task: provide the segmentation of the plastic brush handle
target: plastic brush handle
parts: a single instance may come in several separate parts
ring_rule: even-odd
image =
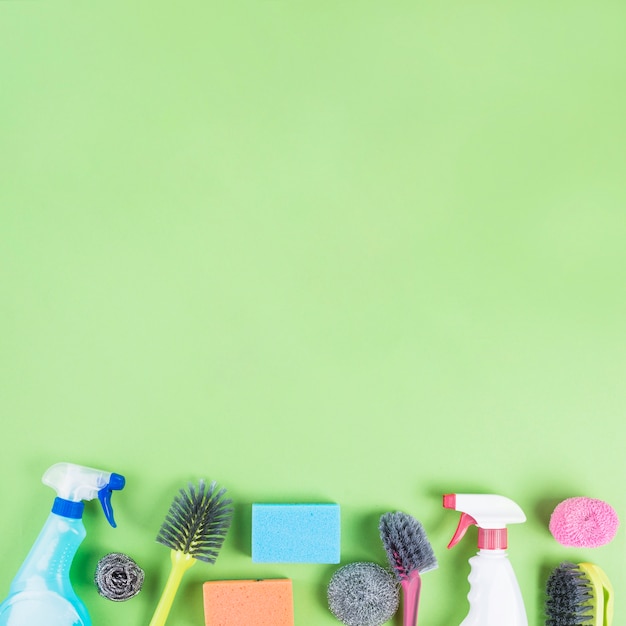
[[[577,565],[587,577],[592,588],[591,614],[593,621],[591,626],[612,626],[614,611],[613,587],[607,575],[598,565],[588,562],[582,562]]]
[[[403,626],[415,626],[417,623],[418,611],[421,587],[421,578],[418,570],[413,570],[407,576],[402,579],[401,584],[403,591]]]
[[[172,567],[164,589],[149,626],[164,626],[166,622],[176,594],[183,576],[186,571],[195,564],[196,559],[190,555],[179,551],[171,550],[171,557]]]

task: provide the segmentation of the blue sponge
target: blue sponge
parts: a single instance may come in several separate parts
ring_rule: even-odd
[[[340,562],[340,509],[338,504],[252,504],[252,561],[270,563],[315,563],[336,564]]]

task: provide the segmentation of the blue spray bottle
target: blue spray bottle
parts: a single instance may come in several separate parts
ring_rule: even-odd
[[[82,518],[84,502],[98,498],[109,523],[115,527],[111,502],[112,491],[123,489],[125,482],[124,477],[118,474],[67,463],[58,463],[48,469],[42,479],[43,483],[55,489],[57,493],[52,509],[39,535],[11,584],[8,597],[0,605],[0,626],[91,626],[91,620],[85,606],[75,593],[70,583],[70,569],[74,556],[86,533]]]

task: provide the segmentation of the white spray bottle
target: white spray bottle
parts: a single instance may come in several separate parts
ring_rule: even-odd
[[[526,518],[521,508],[513,501],[503,496],[486,494],[448,494],[443,496],[443,507],[462,512],[455,534],[447,547],[450,548],[460,541],[469,527],[475,524],[478,528],[478,554],[469,559],[471,570],[469,577],[470,590],[467,596],[470,604],[470,611],[460,626],[528,626],[527,616],[518,582],[506,552],[507,544],[507,524],[526,522]]]
[[[39,535],[11,584],[8,597],[0,605],[0,626],[91,626],[91,620],[84,604],[75,594],[70,581],[70,568],[75,554],[86,533],[82,518],[84,502],[98,497],[108,522],[115,527],[111,502],[112,491],[122,489],[126,481],[122,475],[68,463],[58,463],[48,469],[42,479],[43,483],[55,489],[57,493],[52,509]]]

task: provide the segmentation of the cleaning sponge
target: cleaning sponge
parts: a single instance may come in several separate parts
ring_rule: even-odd
[[[620,523],[616,512],[609,504],[601,500],[587,497],[573,497],[560,502],[555,508],[550,518],[549,527],[551,533],[558,542],[567,547],[590,548],[599,547],[608,543],[614,538]]]
[[[271,563],[318,563],[335,564],[340,562],[340,510],[338,504],[252,504],[252,561]]]
[[[205,620],[205,626],[294,626],[292,583],[290,579],[270,579],[266,580],[250,580],[208,581],[203,584],[203,593]]]

